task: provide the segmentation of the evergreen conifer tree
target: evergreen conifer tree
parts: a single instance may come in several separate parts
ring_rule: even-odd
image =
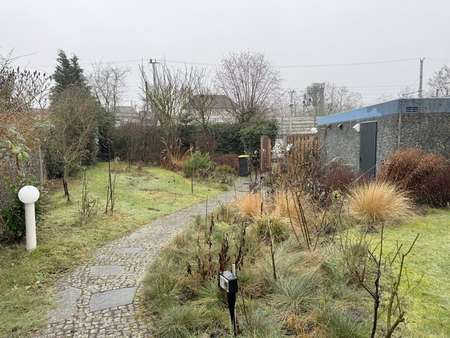
[[[87,81],[83,73],[83,69],[80,67],[78,58],[75,54],[69,59],[66,54],[63,50],[58,50],[57,65],[53,77],[55,84],[52,90],[52,101],[54,101],[58,95],[62,93],[66,89],[71,86],[75,86],[84,89],[88,90]]]

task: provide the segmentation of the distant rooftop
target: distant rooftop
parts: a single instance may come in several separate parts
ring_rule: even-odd
[[[326,125],[340,123],[350,121],[358,121],[379,118],[400,113],[450,113],[450,98],[415,98],[413,99],[398,99],[374,105],[359,108],[351,111],[325,116],[318,116],[317,121],[318,125]]]
[[[233,105],[231,99],[224,95],[214,94],[209,94],[207,95],[195,95],[192,99],[194,108],[196,104],[202,104],[201,100],[205,100],[207,99],[206,103],[211,106],[212,109],[223,110],[225,110],[232,109]],[[198,103],[195,101],[199,101]]]
[[[138,113],[134,106],[117,106],[116,108],[117,110],[117,114],[130,115],[138,115]]]

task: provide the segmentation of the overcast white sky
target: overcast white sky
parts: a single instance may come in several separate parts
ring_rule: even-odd
[[[419,57],[425,57],[425,80],[444,63],[450,64],[450,0],[318,0],[273,0],[158,0],[76,0],[69,1],[55,0],[1,0],[0,53],[4,54],[14,49],[14,55],[33,54],[19,59],[20,64],[52,73],[58,48],[77,55],[88,73],[91,63],[96,61],[113,62],[117,65],[130,68],[129,85],[123,104],[136,99],[138,93],[137,60],[155,58],[171,61],[217,64],[223,56],[230,52],[246,50],[262,52],[281,70],[284,87],[299,91],[312,82],[332,82],[362,93],[366,104],[375,103],[382,95],[395,95],[407,86],[416,91],[418,84]],[[404,60],[400,62],[345,66],[335,64],[385,61]],[[292,65],[324,65],[328,67],[282,67]]]

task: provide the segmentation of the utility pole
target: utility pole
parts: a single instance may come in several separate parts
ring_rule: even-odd
[[[319,96],[318,109],[318,113],[321,115],[323,115],[325,110],[325,83],[320,83],[319,86],[318,91],[319,89]]]
[[[423,66],[425,58],[420,58],[420,67],[419,80],[419,84],[418,97],[421,98],[423,97]]]
[[[289,103],[290,109],[289,126],[289,135],[293,134],[292,133],[292,119],[295,112],[294,113],[295,108],[294,99],[295,90],[291,90],[289,91],[290,99],[290,105]]]
[[[149,59],[149,63],[152,65],[153,77],[153,84],[156,89],[157,83],[157,70],[156,66],[159,62],[155,59]]]
[[[159,90],[159,81],[157,75],[157,68],[156,66],[159,62],[155,59],[151,59],[153,58],[149,59],[149,63],[152,65],[153,81],[153,86],[154,90]],[[152,110],[152,118],[159,116],[159,114],[157,114],[157,106],[156,108],[153,104],[151,108]],[[148,89],[148,85],[146,82],[145,86],[146,92]],[[155,120],[158,121],[158,119]]]

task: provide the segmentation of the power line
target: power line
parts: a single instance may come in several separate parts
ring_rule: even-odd
[[[411,58],[397,59],[376,61],[362,62],[338,63],[316,64],[304,64],[284,65],[280,65],[274,67],[278,68],[308,68],[331,67],[338,67],[353,66],[372,65],[381,64],[396,63],[413,61],[417,61],[418,58]],[[215,63],[196,62],[182,61],[168,60],[164,60],[168,63],[189,64],[194,65],[215,66],[219,66],[219,64]]]
[[[418,58],[406,58],[404,59],[383,60],[381,61],[359,62],[344,63],[340,63],[318,64],[303,64],[291,65],[279,66],[276,68],[308,68],[331,67],[340,67],[353,66],[372,65],[381,64],[396,63],[413,61],[417,61]]]
[[[344,86],[350,89],[362,89],[369,88],[367,89],[376,88],[381,88],[379,89],[388,88],[393,88],[412,87],[417,85],[417,83],[407,83],[403,84],[386,84],[366,85],[359,85],[351,86],[353,85]]]
[[[302,64],[280,65],[274,67],[282,69],[287,68],[315,68],[338,67],[360,66],[369,65],[385,64],[407,62],[413,61],[417,61],[419,59],[416,57],[414,58],[409,58],[397,59],[374,61],[360,62],[338,63],[311,64]],[[105,61],[101,60],[95,61],[80,61],[81,64],[87,65],[91,65],[99,62],[107,64],[135,63],[142,63],[142,58],[137,59],[133,59],[115,60]],[[219,63],[197,62],[178,60],[164,60],[165,63],[180,64],[196,65],[205,66],[219,66]],[[54,65],[37,65],[35,66],[48,67],[54,67]]]
[[[197,62],[180,61],[170,60],[164,60],[166,63],[181,64],[197,65],[210,66],[218,66],[221,64],[215,63]]]

